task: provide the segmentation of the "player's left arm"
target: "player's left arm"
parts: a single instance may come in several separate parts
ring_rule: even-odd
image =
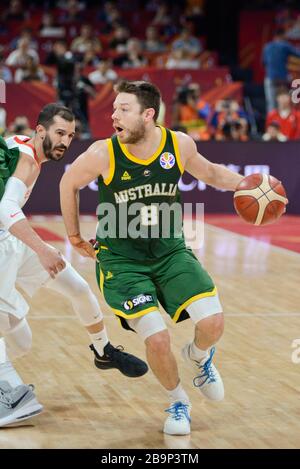
[[[208,160],[198,152],[195,142],[191,137],[181,132],[177,132],[178,144],[182,162],[184,169],[193,176],[211,186],[221,189],[235,191],[237,186],[243,178],[243,176],[228,169],[224,165],[213,163]]]

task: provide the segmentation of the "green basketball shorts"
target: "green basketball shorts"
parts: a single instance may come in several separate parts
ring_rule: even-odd
[[[130,259],[111,252],[106,248],[99,250],[96,266],[97,281],[105,300],[120,320],[124,328],[129,329],[126,320],[140,317],[150,312],[158,309],[158,301],[175,323],[188,318],[189,316],[185,308],[195,301],[202,298],[216,296],[217,290],[212,280],[193,253],[191,249],[184,247],[161,258],[147,261],[139,261]]]

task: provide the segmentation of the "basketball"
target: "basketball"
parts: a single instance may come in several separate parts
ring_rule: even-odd
[[[249,223],[256,225],[264,225],[272,223],[280,217],[285,211],[285,207],[288,201],[286,197],[286,192],[281,182],[273,176],[264,174],[253,174],[244,178],[237,187],[237,188],[234,194],[234,207],[239,216]]]

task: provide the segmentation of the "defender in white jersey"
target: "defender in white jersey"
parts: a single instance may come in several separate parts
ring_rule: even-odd
[[[103,322],[103,317],[97,301],[86,281],[75,271],[58,250],[45,243],[31,227],[22,210],[29,197],[40,172],[41,164],[50,160],[57,161],[61,159],[70,144],[75,132],[75,117],[69,109],[57,104],[49,104],[43,108],[39,116],[34,137],[14,136],[0,142],[0,182],[4,190],[0,202],[0,381],[0,427],[28,418],[41,412],[42,406],[35,397],[32,386],[26,386],[10,362],[29,351],[31,347],[31,331],[26,318],[29,306],[20,292],[16,288],[17,284],[31,297],[37,289],[43,286],[67,296],[79,318],[86,328],[92,342],[91,349],[94,353],[94,364],[101,369],[117,368],[128,377],[138,377],[146,373],[148,368],[145,362],[112,346],[109,341]],[[81,255],[96,257],[92,244],[77,239],[77,233],[74,232],[73,241]]]

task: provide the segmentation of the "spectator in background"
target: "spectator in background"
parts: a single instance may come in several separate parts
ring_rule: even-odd
[[[112,67],[112,63],[110,59],[106,59],[108,60],[101,60],[98,65],[96,70],[90,73],[88,76],[89,79],[93,85],[105,84],[109,82],[113,82],[112,83],[116,81],[118,77],[117,73],[110,67]]]
[[[64,9],[60,17],[60,23],[64,24],[65,23],[71,23],[82,22],[83,16],[83,12],[85,5],[85,4],[80,2],[77,0],[68,0]]]
[[[290,95],[288,90],[283,89],[277,93],[277,101],[278,109],[274,109],[268,113],[266,121],[266,128],[268,128],[271,123],[277,123],[279,127],[279,131],[290,140],[300,139],[300,112],[294,108],[293,104],[292,104]]]
[[[47,79],[45,74],[42,68],[37,64],[36,64],[31,56],[29,56],[28,55],[26,64],[22,67],[18,68],[15,73],[14,78],[15,83],[19,83],[23,81],[47,81]]]
[[[127,47],[127,42],[130,36],[130,34],[129,30],[125,27],[121,25],[117,25],[113,31],[111,40],[109,43],[109,49],[113,49],[115,52],[122,53],[126,53]]]
[[[166,46],[161,40],[159,36],[157,28],[154,26],[149,26],[146,30],[146,36],[144,44],[144,49],[146,52],[155,53],[161,53],[165,51],[166,50]]]
[[[117,57],[114,61],[114,65],[119,66],[123,68],[138,68],[143,67],[147,65],[147,60],[142,54],[142,45],[140,40],[136,38],[130,38],[127,43],[127,53],[121,56]]]
[[[175,50],[181,50],[185,52],[186,56],[192,59],[198,56],[203,50],[203,48],[201,42],[196,37],[192,36],[190,32],[187,28],[183,28],[181,31],[180,35],[172,44],[172,49]]]
[[[100,59],[97,53],[94,48],[94,44],[90,44],[87,48],[83,56],[77,61],[80,61],[83,65],[84,66],[89,66],[96,67],[99,63]]]
[[[89,98],[94,98],[96,95],[96,91],[94,86],[92,82],[83,73],[83,65],[78,62],[75,66],[75,75],[74,80],[75,84],[74,93],[74,100],[72,104],[72,109],[75,115],[81,122],[82,127],[81,132],[81,138],[83,139],[90,138],[91,136],[89,121],[89,113],[88,104]]]
[[[165,68],[168,69],[199,69],[201,65],[200,59],[195,58],[191,58],[189,54],[184,50],[178,49],[172,51],[171,52],[165,64]]]
[[[215,139],[220,141],[227,140],[232,140],[237,138],[237,134],[241,140],[248,140],[248,121],[247,116],[243,109],[239,105],[237,101],[231,99],[227,99],[218,101],[216,105],[216,109],[211,121],[211,125],[215,128]]]
[[[56,38],[60,38],[65,36],[65,27],[61,26],[55,21],[53,13],[49,12],[45,12],[42,17],[42,22],[39,29],[40,31],[39,36],[45,38],[49,37]]]
[[[65,40],[60,39],[54,43],[52,52],[48,56],[46,59],[46,65],[55,65],[57,69],[56,80],[57,93],[59,102],[63,103],[66,106],[72,108],[74,97],[74,88],[75,84],[74,80],[75,66],[75,58],[72,53],[68,49],[67,44]]]
[[[154,19],[153,17],[152,25],[165,27],[171,23],[171,17],[169,12],[169,8],[167,4],[168,3],[161,3],[156,10],[156,13]]]
[[[37,51],[38,47],[38,42],[34,39],[31,28],[23,28],[20,35],[12,40],[10,44],[10,48],[13,50],[17,48],[18,44],[21,39],[25,39],[28,41],[28,45],[29,49],[32,49]]]
[[[24,21],[25,19],[25,9],[22,4],[23,3],[19,0],[10,0],[8,9],[4,14],[2,18],[2,20],[6,22],[9,21]]]
[[[194,83],[192,83],[187,86],[179,87],[176,91],[175,99],[173,104],[172,121],[172,128],[185,128],[185,132],[197,141],[202,140],[208,140],[211,135],[206,120],[200,117],[199,113],[198,104],[200,100],[200,86]]]
[[[35,132],[34,130],[30,128],[29,119],[25,116],[17,116],[13,122],[10,125],[8,129],[8,134],[11,135],[24,135],[32,138]]]
[[[300,38],[300,15],[298,15],[296,20],[292,26],[286,31],[286,39],[299,40]]]
[[[96,55],[102,51],[102,47],[101,43],[97,37],[96,38],[91,27],[89,24],[82,24],[80,31],[80,35],[72,41],[71,48],[73,53],[83,54],[92,47]]]
[[[13,77],[10,69],[5,65],[4,60],[4,58],[1,53],[0,56],[0,79],[1,79],[6,83],[10,83],[13,81]]]
[[[265,78],[264,83],[267,108],[267,112],[269,112],[276,107],[276,94],[279,88],[283,86],[288,86],[289,80],[287,65],[288,59],[291,56],[295,56],[300,57],[300,51],[294,47],[285,40],[285,31],[282,29],[278,29],[275,34],[273,40],[265,45],[263,49],[263,63],[265,67]]]
[[[21,67],[25,66],[27,62],[28,58],[30,55],[35,63],[39,63],[39,57],[37,53],[34,49],[30,49],[29,46],[29,42],[28,38],[23,38],[19,40],[18,44],[18,48],[10,53],[6,60],[6,63],[8,66]]]
[[[287,137],[280,132],[280,127],[278,122],[270,122],[270,123],[267,127],[266,131],[261,138],[265,141],[276,141],[283,142],[287,141]]]

